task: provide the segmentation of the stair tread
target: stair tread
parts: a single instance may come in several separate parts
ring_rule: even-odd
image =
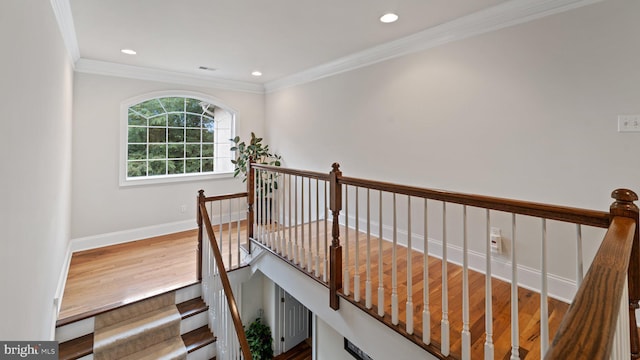
[[[202,298],[198,297],[181,303],[176,305],[177,308],[183,319],[190,317],[208,310],[208,307]]]
[[[212,343],[216,341],[216,337],[212,333],[206,325],[201,327],[190,332],[186,333],[182,335],[182,339],[187,349],[187,352],[190,353]]]
[[[92,333],[59,344],[59,360],[70,360],[77,359],[90,354],[93,352],[93,333]]]
[[[158,343],[137,352],[121,358],[121,360],[156,360],[182,359],[186,356],[184,343],[180,337],[174,337]]]
[[[97,332],[94,337],[94,347],[99,347],[111,343],[125,340],[135,334],[139,334],[154,329],[160,328],[169,323],[176,320],[179,315],[174,305],[170,305],[135,317],[122,322],[111,325]]]

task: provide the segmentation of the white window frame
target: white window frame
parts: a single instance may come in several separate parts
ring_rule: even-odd
[[[127,177],[128,171],[127,165],[128,155],[128,110],[132,106],[145,101],[157,98],[170,97],[184,97],[191,98],[206,102],[227,111],[232,115],[231,124],[231,134],[230,138],[234,138],[236,133],[236,123],[237,111],[226,105],[221,101],[212,96],[196,92],[180,90],[174,91],[163,91],[148,93],[125,100],[121,103],[120,116],[120,148],[119,181],[119,186],[127,186],[146,185],[181,182],[231,178],[233,177],[233,168],[227,172],[211,173],[200,173],[159,175],[140,177]],[[215,147],[220,142],[213,142]],[[214,165],[217,158],[214,156]],[[230,141],[229,147],[232,146]]]

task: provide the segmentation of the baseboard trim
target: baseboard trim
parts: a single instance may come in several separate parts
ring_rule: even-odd
[[[181,221],[138,228],[114,232],[73,239],[71,241],[70,247],[72,253],[75,252],[93,249],[101,247],[119,244],[143,239],[158,236],[184,231],[195,229],[197,228],[197,224],[195,220]]]

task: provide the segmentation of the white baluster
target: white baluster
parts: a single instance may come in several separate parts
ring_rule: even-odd
[[[315,243],[316,243],[315,266],[315,276],[318,277],[320,276],[320,256],[319,258],[320,250],[320,223],[319,216],[320,218],[319,211],[319,179],[316,179],[316,209],[316,238]]]
[[[225,268],[229,269],[233,269],[232,263],[233,265],[232,258],[233,254],[232,247],[232,222],[233,224],[232,217],[232,201],[231,199],[227,200],[227,201],[229,205],[228,210],[229,208],[228,215],[229,220],[228,225],[228,251],[229,249],[228,260],[229,260],[228,264]]]
[[[490,212],[488,208],[486,211],[486,237],[485,241],[486,247],[486,263],[485,286],[485,335],[486,335],[484,347],[484,359],[494,359],[493,329],[492,295],[492,282],[491,259],[490,221]]]
[[[576,224],[577,239],[576,240],[576,267],[577,287],[579,288],[583,280],[583,260],[582,237],[581,224]]]
[[[241,240],[241,216],[239,216],[238,215],[236,224],[237,230],[237,253],[236,251],[237,259],[237,263],[239,267],[241,263],[241,254],[240,250]],[[238,198],[236,201],[236,206],[239,212],[241,211],[239,211],[242,207],[242,202],[245,198]]]
[[[423,243],[423,310],[422,315],[423,335],[422,339],[425,344],[430,344],[431,334],[430,320],[429,295],[429,268],[428,233],[428,201],[425,197],[424,202],[424,220]]]
[[[471,337],[469,323],[469,294],[468,271],[468,235],[467,212],[466,204],[463,208],[463,256],[462,293],[462,314],[463,322],[461,336],[462,347],[461,345],[462,360],[466,360],[470,359]]]
[[[392,309],[392,324],[396,326],[399,322],[399,316],[397,286],[397,248],[397,214],[396,197],[396,193],[393,193],[393,234],[392,257],[392,293],[391,297]]]
[[[294,257],[292,231],[293,228],[292,223],[292,194],[291,196],[292,185],[291,174],[288,174],[288,210],[287,214],[288,214],[287,222],[288,228],[287,251],[287,257],[290,261],[294,261]]]
[[[384,296],[383,259],[383,226],[382,209],[383,205],[382,196],[382,191],[379,191],[379,215],[378,220],[379,224],[378,243],[379,241],[378,262],[378,315],[382,318],[384,315],[384,306],[385,300]]]
[[[367,210],[367,220],[366,255],[366,270],[365,293],[365,306],[368,310],[372,308],[372,295],[371,268],[371,261],[370,257],[371,253],[370,240],[371,235],[370,222],[370,190],[371,189],[367,188],[367,198],[366,202]]]
[[[359,229],[359,189],[357,186],[355,189],[355,259],[354,282],[354,300],[359,303],[360,299],[360,281],[359,258],[359,248],[360,250],[359,242],[359,238],[360,234]]]
[[[294,184],[295,186],[294,197],[294,243],[293,260],[294,264],[299,264],[299,253],[298,230],[298,181],[297,176],[294,176]]]
[[[547,236],[546,219],[542,219],[542,231],[541,254],[541,287],[540,302],[541,300],[540,309],[540,336],[541,340],[540,344],[541,358],[543,358],[548,348],[549,344],[548,319],[548,308],[547,297],[548,295],[547,288]]]
[[[442,308],[441,331],[441,351],[443,355],[448,356],[450,352],[450,335],[448,315],[448,282],[447,253],[448,247],[447,243],[446,214],[446,204],[443,200],[442,205],[442,264]]]
[[[408,221],[407,226],[407,232],[408,236],[407,241],[407,291],[406,314],[406,329],[407,333],[411,335],[414,331],[413,306],[412,295],[413,291],[412,276],[412,241],[411,218],[411,198],[409,195],[407,198],[407,217]]]
[[[349,235],[350,231],[349,226],[349,213],[348,188],[349,188],[346,184],[344,189],[345,215],[345,246],[344,257],[343,284],[343,290],[345,295],[348,296],[350,295],[350,278],[349,255]]]
[[[300,207],[301,213],[300,234],[301,238],[300,240],[301,246],[299,254],[298,253],[299,264],[301,268],[305,267],[306,260],[305,243],[305,217],[304,213],[305,211],[305,207],[304,176],[301,179],[301,202]]]
[[[516,215],[512,212],[512,224],[511,257],[512,262],[511,289],[511,338],[512,348],[510,360],[520,360],[519,353],[519,331],[518,308],[518,284],[517,269],[516,246]]]
[[[328,214],[328,189],[327,191],[328,182],[324,180],[324,240],[323,263],[323,281],[327,283],[327,276],[329,263],[328,262],[328,258],[327,254],[329,250],[328,243],[328,221],[329,223]]]
[[[307,265],[307,269],[308,273],[312,274],[313,262],[313,257],[312,252],[313,248],[312,243],[312,197],[311,178],[308,178],[308,248]]]

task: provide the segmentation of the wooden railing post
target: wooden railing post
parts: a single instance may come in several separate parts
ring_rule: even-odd
[[[612,192],[612,197],[615,201],[610,208],[611,218],[618,216],[631,218],[636,222],[636,227],[628,270],[629,311],[631,359],[636,359],[640,358],[640,340],[638,336],[638,328],[636,322],[635,312],[640,306],[640,253],[639,232],[640,228],[639,219],[640,210],[633,202],[638,200],[638,195],[633,191],[626,189],[617,189]]]
[[[247,163],[247,239],[246,248],[250,255],[251,253],[251,240],[254,236],[254,211],[255,179],[252,165],[254,161],[252,157],[250,157]]]
[[[200,204],[204,202],[205,195],[204,194],[204,190],[198,190],[197,207],[197,215],[198,235],[197,252],[196,250],[197,262],[197,276],[198,280],[202,280],[202,255],[203,227],[202,214],[200,208]]]
[[[338,181],[342,175],[338,163],[333,163],[330,175],[330,207],[332,214],[332,241],[330,249],[330,276],[329,280],[330,298],[330,307],[335,310],[339,310],[339,300],[338,291],[342,290],[342,249],[339,237],[340,233],[339,222],[339,216],[342,204],[342,196],[341,185]]]

